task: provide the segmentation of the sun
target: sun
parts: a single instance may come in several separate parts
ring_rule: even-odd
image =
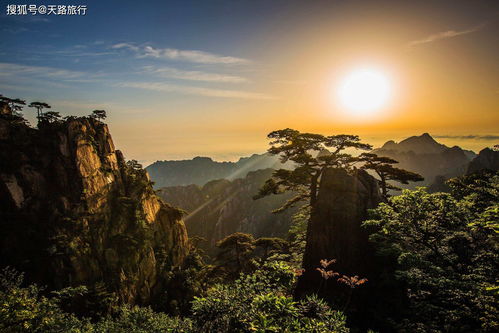
[[[350,113],[360,116],[366,116],[371,115],[382,108],[387,105],[390,99],[392,91],[390,81],[387,75],[382,70],[371,68],[361,68],[355,70],[350,73],[341,81],[336,93],[340,106]]]

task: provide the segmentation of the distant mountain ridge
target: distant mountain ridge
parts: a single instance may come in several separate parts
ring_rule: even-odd
[[[426,153],[424,154],[433,153],[440,153],[449,147],[439,143],[428,133],[424,133],[420,136],[412,136],[403,140],[398,143],[392,140],[386,142],[380,149],[387,150],[395,150],[401,152],[407,152],[412,151],[417,154]]]
[[[445,179],[466,174],[470,163],[478,155],[472,151],[463,149],[457,146],[450,147],[438,142],[428,133],[423,133],[422,135],[409,137],[397,143],[392,140],[388,141],[380,148],[371,151],[381,156],[387,156],[399,161],[398,167],[421,174],[426,180],[404,187],[411,188],[418,186],[425,186],[433,184],[436,179]],[[151,178],[155,183],[155,188],[194,185],[202,186],[213,180],[220,179],[232,180],[245,177],[249,172],[264,169],[292,168],[292,163],[281,164],[278,156],[263,153],[241,158],[236,162],[219,162],[207,157],[196,157],[190,160],[171,160],[157,161],[146,168]]]
[[[244,178],[239,178],[231,181],[224,179],[212,180],[203,186],[195,185],[164,187],[157,190],[157,194],[167,202],[189,212],[185,219],[189,237],[198,236],[203,237],[207,242],[203,246],[206,251],[213,252],[216,242],[235,232],[251,233],[256,237],[286,237],[291,223],[291,217],[297,210],[293,208],[279,214],[273,214],[272,211],[280,207],[295,194],[287,193],[265,197],[254,201],[253,196],[257,194],[259,189],[272,174],[274,169],[264,169],[249,172]]]
[[[412,136],[407,138],[403,140],[398,143],[392,140],[386,142],[380,149],[387,150],[395,150],[401,152],[409,152],[411,151],[417,154],[425,154],[440,153],[450,148],[447,146],[438,142],[428,133],[424,133],[419,136]],[[457,146],[451,147],[453,148],[457,147],[462,150],[469,159],[473,159],[477,154],[470,150],[465,150]]]
[[[412,136],[397,143],[392,140],[388,141],[380,148],[372,150],[376,154],[389,157],[399,161],[398,167],[421,174],[426,179],[422,182],[419,182],[405,187],[411,187],[429,185],[433,183],[437,177],[449,178],[462,175],[466,173],[470,161],[477,156],[473,151],[465,150],[457,146],[449,147],[436,141],[429,133],[424,133],[419,136]]]
[[[273,169],[289,167],[290,163],[282,164],[277,156],[266,154],[254,154],[249,157],[242,157],[236,162],[219,162],[207,157],[196,157],[190,160],[171,160],[157,161],[150,165],[146,168],[151,178],[155,183],[156,188],[171,186],[181,186],[194,184],[202,186],[214,179],[224,179],[233,180],[239,178],[243,178],[251,171],[270,168]]]

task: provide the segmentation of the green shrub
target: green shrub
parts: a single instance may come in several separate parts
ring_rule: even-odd
[[[497,286],[499,254],[498,230],[499,174],[486,173],[479,175],[467,176],[449,181],[452,193],[427,193],[423,188],[413,191],[405,190],[402,195],[391,198],[388,203],[382,204],[375,210],[373,219],[364,223],[376,231],[371,237],[383,254],[394,256],[398,263],[396,276],[406,284],[409,308],[405,321],[399,325],[399,330],[406,332],[423,331],[450,331],[454,332],[489,331],[496,331],[499,326],[497,319],[498,310],[497,306],[498,294],[494,290]]]
[[[189,320],[183,320],[175,317],[171,317],[163,313],[154,312],[154,311],[147,307],[129,306],[122,306],[118,311],[117,315],[102,320],[96,324],[95,323],[94,331],[100,333],[126,332],[129,333],[155,333],[178,332],[191,332],[191,324]]]
[[[345,317],[337,311],[332,311],[326,303],[314,297],[298,302],[294,301],[290,294],[295,277],[293,269],[288,265],[282,262],[269,262],[252,274],[244,274],[232,284],[218,285],[209,290],[207,296],[195,298],[192,309],[192,317],[194,328],[200,332],[349,332],[345,325]]]
[[[60,299],[56,297],[51,298],[41,295],[42,289],[35,285],[30,285],[26,287],[21,287],[22,279],[22,275],[11,269],[4,269],[0,275],[0,332],[28,332],[32,333],[41,332],[90,332],[92,328],[90,322],[84,319],[79,319],[75,316],[64,312],[60,309],[59,304]],[[66,295],[69,292],[67,288],[62,294]]]

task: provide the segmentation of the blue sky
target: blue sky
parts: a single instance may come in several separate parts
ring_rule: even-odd
[[[83,115],[99,107],[109,111],[109,122],[118,145],[131,157],[147,163],[157,159],[186,158],[198,155],[209,155],[223,160],[265,150],[265,134],[277,126],[304,124],[304,129],[319,128],[326,118],[318,113],[302,122],[303,109],[317,108],[321,81],[320,73],[335,72],[336,68],[365,55],[410,69],[419,59],[432,58],[431,73],[440,66],[435,60],[441,52],[463,52],[459,70],[471,66],[476,73],[485,64],[490,76],[483,79],[491,90],[499,91],[497,83],[497,23],[498,7],[494,1],[429,1],[298,1],[288,0],[218,1],[81,1],[2,1],[2,13],[0,17],[0,93],[8,96],[47,101],[63,114]],[[6,4],[87,4],[87,16],[5,16]],[[428,130],[424,128],[397,128],[387,137],[358,125],[358,131],[380,141]],[[436,135],[464,135],[465,127],[457,123],[448,131],[435,125]],[[494,134],[497,127],[488,127],[483,134]],[[489,108],[492,91],[483,96]],[[427,44],[438,45],[447,49],[429,48]],[[417,50],[405,54],[407,46]],[[473,55],[466,53],[472,46]]]
[[[221,83],[246,83],[250,80],[232,72],[247,72],[250,61],[239,54],[237,42],[242,32],[240,21],[236,29],[229,28],[236,24],[236,18],[230,15],[230,8],[211,6],[206,1],[190,2],[186,1],[178,2],[151,1],[146,5],[139,5],[133,1],[92,1],[87,3],[88,11],[86,16],[23,16],[2,18],[2,62],[11,63],[14,59],[16,65],[9,68],[20,77],[24,76],[54,79],[45,89],[51,89],[50,84],[61,89],[58,95],[52,89],[48,97],[40,90],[39,98],[55,97],[80,98],[86,95],[98,100],[104,98],[101,85],[106,86],[105,99],[124,97],[116,88],[144,85],[148,78],[157,82],[159,78],[168,78],[169,85],[151,86],[151,90],[162,90],[195,95],[229,95],[222,87]],[[233,94],[242,98],[265,98],[264,94],[243,91],[237,91]],[[196,81],[196,86],[185,85],[186,81]],[[63,81],[71,83],[68,87],[57,84]],[[134,83],[129,82],[138,78],[142,80]]]

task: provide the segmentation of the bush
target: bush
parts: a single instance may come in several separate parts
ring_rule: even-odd
[[[293,269],[288,265],[282,262],[269,262],[252,274],[244,274],[232,284],[226,285],[217,285],[208,291],[208,296],[194,299],[192,311],[193,324],[196,331],[207,332],[349,332],[345,325],[345,318],[341,313],[331,310],[327,304],[315,297],[310,297],[303,301],[299,302],[294,301],[290,294],[295,277]]]
[[[499,259],[498,253],[499,245],[497,236],[499,192],[499,176],[495,174],[484,174],[463,177],[449,182],[453,194],[443,193],[428,194],[423,188],[413,191],[406,190],[399,196],[391,198],[387,204],[381,204],[375,211],[375,218],[364,223],[377,231],[370,238],[376,242],[381,252],[395,257],[398,263],[396,276],[407,285],[407,294],[410,307],[405,321],[398,327],[411,332],[421,330],[464,332],[479,331],[495,331],[499,325],[497,321],[497,304],[498,298],[496,278],[499,274],[497,263]]]
[[[0,276],[0,332],[87,332],[91,331],[91,325],[89,321],[84,319],[82,320],[71,314],[66,313],[61,310],[59,306],[59,298],[55,297],[49,298],[41,295],[42,289],[35,285],[30,285],[26,287],[21,287],[22,279],[22,275],[9,268],[3,270]],[[64,291],[67,293],[68,289]]]
[[[178,332],[191,332],[191,324],[189,320],[183,320],[175,317],[171,317],[163,313],[157,313],[147,307],[140,307],[136,306],[132,307],[128,306],[123,306],[118,311],[116,316],[106,318],[95,324],[94,331],[101,333],[123,332],[132,333],[155,333]]]
[[[340,332],[349,332],[345,325],[345,317],[339,312],[331,310],[325,302],[313,296],[299,302],[293,300],[290,293],[295,278],[292,268],[283,262],[269,262],[252,274],[243,275],[234,283],[227,285],[218,285],[211,289],[206,297],[194,299],[191,318],[183,319],[154,311],[148,307],[131,306],[125,305],[114,309],[113,313],[103,318],[98,318],[93,322],[86,318],[79,318],[62,310],[62,303],[81,293],[86,292],[86,288],[68,288],[52,293],[53,297],[42,296],[42,289],[34,285],[21,288],[22,276],[12,270],[5,270],[0,276],[0,332],[73,332],[98,333],[129,332],[133,333],[188,332]]]

